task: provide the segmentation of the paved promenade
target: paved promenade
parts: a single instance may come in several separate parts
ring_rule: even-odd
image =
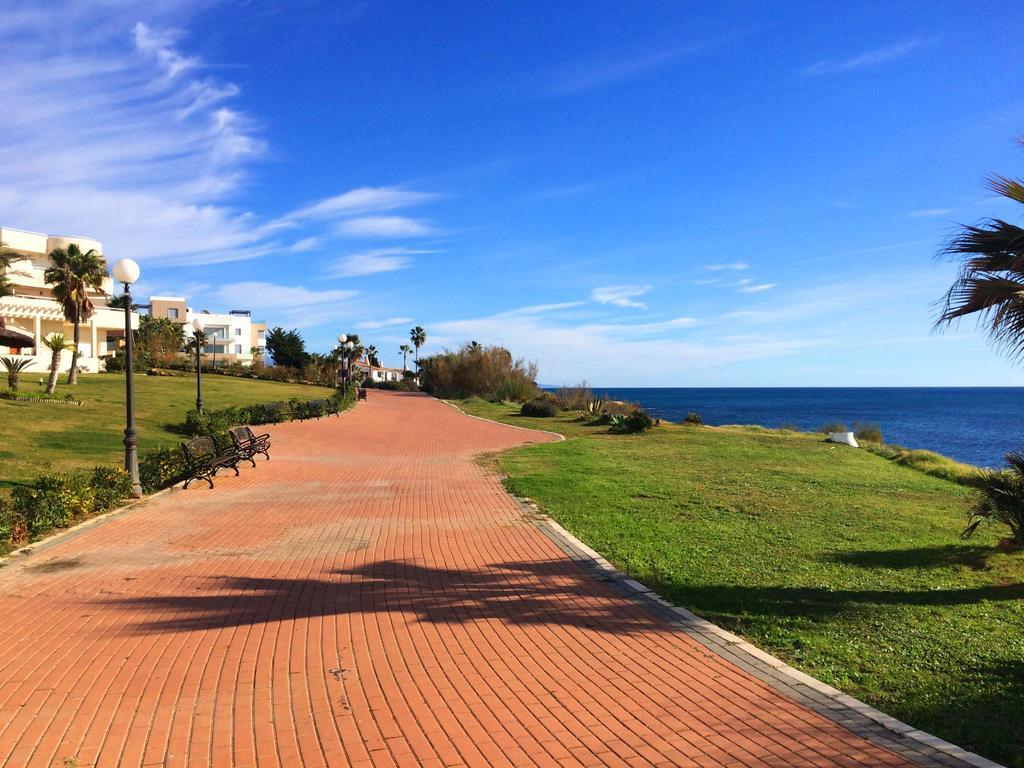
[[[272,461],[218,478],[215,489],[174,490],[8,562],[0,574],[0,766],[676,766],[908,766],[904,758],[797,703],[664,621],[566,557],[475,458],[479,453],[551,438],[474,419],[430,398],[371,392],[369,401],[339,418],[273,427]]]

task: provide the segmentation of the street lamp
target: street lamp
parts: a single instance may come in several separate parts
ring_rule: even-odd
[[[347,382],[347,367],[346,363],[347,359],[346,343],[348,340],[347,334],[342,334],[338,336],[338,347],[340,360],[344,372],[343,377]]]
[[[192,322],[193,334],[193,340],[196,351],[197,394],[196,401],[196,409],[199,414],[203,414],[203,406],[201,380],[201,347],[199,334],[202,334],[202,324],[198,318],[194,318]]]
[[[346,380],[349,385],[352,381],[352,352],[354,348],[354,342],[348,340],[345,344],[346,353],[345,357],[346,361]]]
[[[137,440],[134,415],[134,402],[131,313],[132,300],[129,286],[138,280],[141,270],[136,262],[128,258],[119,260],[113,267],[112,274],[115,280],[122,283],[124,287],[125,349],[126,393],[126,427],[124,431],[125,459],[125,470],[129,475],[131,483],[131,497],[140,499],[142,492],[138,470]]]

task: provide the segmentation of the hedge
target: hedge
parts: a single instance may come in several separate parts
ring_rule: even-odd
[[[0,551],[13,549],[41,536],[53,529],[71,525],[94,515],[114,509],[130,496],[131,483],[127,473],[119,468],[97,467],[92,470],[40,476],[32,485],[14,487],[9,498],[0,496]],[[181,429],[190,435],[209,434],[223,440],[229,428],[240,424],[257,425],[336,414],[352,405],[355,400],[355,387],[339,391],[329,399],[305,401],[294,399],[286,403],[271,403],[199,413],[190,410]],[[160,449],[143,454],[139,459],[140,483],[147,494],[184,480],[186,465],[180,447]]]

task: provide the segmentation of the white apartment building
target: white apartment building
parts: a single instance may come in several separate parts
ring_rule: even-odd
[[[203,350],[205,361],[215,365],[237,362],[243,365],[250,365],[256,360],[262,359],[266,348],[266,324],[261,322],[252,322],[250,310],[231,310],[226,313],[214,313],[204,310],[198,312],[188,307],[185,320],[185,335],[191,337],[193,330],[193,320],[198,319],[209,340]]]
[[[25,257],[14,262],[4,273],[14,289],[14,296],[0,297],[0,322],[5,328],[4,341],[0,342],[0,355],[30,359],[29,372],[48,372],[52,354],[42,345],[43,339],[56,332],[63,333],[70,341],[73,337],[73,325],[65,319],[61,306],[53,297],[52,288],[44,282],[44,270],[50,266],[49,252],[76,243],[83,252],[92,249],[102,253],[102,245],[92,238],[71,236],[53,236],[0,226],[0,244]],[[124,311],[106,306],[113,294],[114,285],[109,277],[104,280],[100,290],[89,295],[96,308],[91,318],[80,325],[79,366],[80,371],[98,372],[102,367],[101,358],[116,352],[124,337]],[[72,355],[68,351],[61,356],[62,371],[69,369]],[[131,316],[132,327],[137,329],[138,317],[134,311]]]

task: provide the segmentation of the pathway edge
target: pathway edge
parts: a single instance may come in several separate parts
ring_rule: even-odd
[[[907,724],[835,688],[804,673],[747,641],[684,608],[674,605],[644,585],[618,570],[613,565],[542,511],[538,505],[527,497],[512,496],[525,507],[539,528],[570,558],[602,573],[605,580],[616,583],[621,590],[644,602],[653,603],[676,616],[676,625],[721,657],[720,646],[725,644],[733,653],[723,656],[729,661],[736,661],[729,656],[747,657],[748,662],[744,669],[778,690],[777,679],[781,677],[791,687],[803,686],[833,703],[830,709],[851,711],[882,727],[897,739],[913,741],[925,748],[975,768],[1006,768],[1000,764]],[[707,634],[720,641],[709,644]]]
[[[509,428],[544,434],[554,437],[558,441],[564,441],[567,439],[565,436],[555,432],[523,426],[508,424],[484,417],[471,414],[467,412],[453,402],[444,399],[436,398],[441,402],[453,408],[458,411],[466,417],[483,421]]]

